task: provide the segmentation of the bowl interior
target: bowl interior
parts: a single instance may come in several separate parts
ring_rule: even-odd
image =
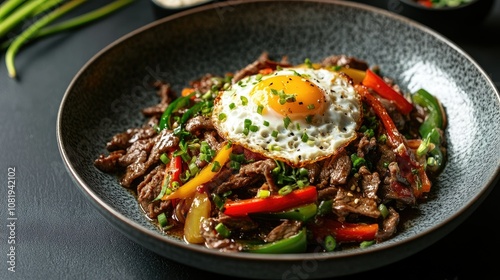
[[[444,38],[403,17],[367,6],[343,1],[232,1],[205,6],[165,18],[133,32],[107,47],[88,62],[76,76],[68,88],[60,107],[57,131],[60,150],[64,161],[77,186],[85,193],[103,215],[120,230],[135,241],[164,256],[189,265],[235,276],[261,278],[280,277],[293,264],[301,264],[305,260],[322,260],[316,270],[310,273],[311,278],[345,275],[387,264],[421,250],[452,230],[482,201],[498,172],[500,143],[499,122],[490,121],[500,119],[500,107],[498,93],[484,71],[465,53]],[[168,81],[178,93],[190,81],[208,73],[221,74],[238,70],[256,59],[265,50],[275,57],[287,56],[294,63],[301,63],[307,58],[316,61],[333,54],[348,54],[378,65],[408,91],[412,92],[422,87],[435,94],[442,102],[448,113],[448,128],[447,132],[449,155],[448,164],[434,186],[429,201],[419,206],[417,215],[404,223],[405,229],[392,239],[366,249],[324,254],[303,254],[279,256],[243,255],[233,256],[203,249],[163,235],[146,218],[132,193],[120,186],[115,178],[96,169],[92,163],[104,150],[105,144],[115,134],[131,127],[141,126],[145,120],[141,113],[141,108],[158,103],[159,98],[151,84],[157,79]]]

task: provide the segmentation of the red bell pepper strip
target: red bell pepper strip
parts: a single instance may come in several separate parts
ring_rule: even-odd
[[[315,186],[309,186],[302,189],[297,189],[286,195],[274,195],[264,198],[254,198],[235,201],[229,201],[224,204],[224,214],[231,216],[245,216],[252,213],[277,212],[285,210],[302,205],[304,205],[315,202],[317,199],[317,191]]]
[[[182,170],[182,158],[179,156],[175,156],[171,155],[170,160],[170,161],[166,166],[160,194],[155,198],[155,201],[161,199],[166,193],[171,191],[172,189],[172,182],[176,182],[180,183],[180,177]]]
[[[403,138],[397,128],[392,119],[382,104],[376,97],[371,94],[365,86],[359,85],[355,85],[355,89],[374,111],[379,118],[382,122],[386,130],[389,142],[392,148],[396,148],[403,144],[404,142]]]
[[[166,171],[170,173],[170,184],[172,185],[173,182],[181,182],[180,178],[182,171],[182,157],[180,156],[173,156],[170,163],[169,170]]]
[[[387,84],[385,82],[382,78],[369,69],[367,69],[365,77],[362,82],[362,84],[372,89],[383,98],[393,101],[398,110],[403,114],[407,114],[411,112],[414,106],[402,95],[396,91],[391,87]]]
[[[413,190],[416,197],[420,197],[423,192],[429,192],[431,188],[431,183],[422,165],[420,164],[409,154],[411,150],[407,146],[405,139],[399,132],[392,119],[379,100],[369,92],[365,86],[359,85],[355,85],[356,90],[374,111],[383,124],[388,136],[389,143],[394,150],[398,157],[398,165],[403,168],[401,169],[403,177],[407,178],[413,187]],[[417,175],[413,174],[412,169],[417,170]]]
[[[358,242],[374,240],[378,231],[379,227],[377,223],[370,224],[360,223],[356,223],[338,222],[340,221],[324,218],[326,219],[321,219],[317,222],[307,226],[316,240],[323,240],[329,235],[334,236],[337,242]]]

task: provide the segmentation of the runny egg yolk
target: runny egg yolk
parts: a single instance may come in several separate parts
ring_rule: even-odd
[[[283,116],[287,116],[291,119],[303,119],[311,115],[322,115],[326,107],[325,92],[317,85],[306,78],[298,75],[282,75],[280,76],[275,76],[262,80],[256,84],[251,93],[252,96],[257,92],[262,92],[267,96],[268,104],[263,110],[264,115],[267,109],[271,109]]]

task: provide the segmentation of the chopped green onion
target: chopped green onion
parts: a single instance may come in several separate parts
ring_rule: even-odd
[[[167,226],[168,224],[168,220],[165,214],[166,213],[160,213],[157,217],[158,222],[161,228],[163,228]]]
[[[381,215],[384,219],[389,215],[389,211],[385,204],[381,204],[378,206],[378,210],[379,210]]]
[[[163,153],[160,157],[160,159],[164,164],[168,164],[170,162],[170,158],[165,154],[167,153]]]
[[[214,172],[218,172],[220,170],[221,166],[219,162],[218,161],[214,161],[213,164],[211,171]]]
[[[327,252],[331,252],[335,249],[337,244],[335,238],[331,235],[329,235],[325,237],[324,242],[324,247]]]
[[[212,193],[211,196],[212,196],[212,200],[217,208],[220,210],[223,208],[224,204],[224,199],[223,199],[218,195],[216,193]]]
[[[360,248],[366,248],[371,246],[375,244],[376,243],[375,240],[370,240],[372,241],[364,241],[360,243]]]
[[[308,110],[312,110],[315,109],[315,105],[313,104],[309,104],[307,107]]]
[[[224,113],[220,113],[218,117],[219,120],[222,121],[226,120],[227,119],[227,115]]]
[[[256,196],[258,198],[265,198],[270,196],[270,192],[269,190],[259,189]]]
[[[242,102],[242,105],[246,106],[248,104],[248,100],[245,96],[241,96],[240,98]]]
[[[229,103],[229,107],[231,110],[235,108],[236,107],[235,103],[231,103],[230,105]]]
[[[306,134],[308,133],[303,133],[301,138],[302,142],[307,142],[309,138],[310,137]]]
[[[286,195],[292,192],[293,190],[292,186],[288,185],[285,186],[279,189],[278,193],[281,195]]]
[[[218,223],[215,228],[215,229],[222,237],[227,238],[230,236],[231,232],[223,223]]]
[[[251,125],[249,128],[249,130],[253,132],[257,132],[259,129],[259,127],[254,125]]]
[[[304,62],[307,67],[309,68],[313,68],[313,65],[310,59],[308,58],[306,58]]]
[[[285,128],[289,128],[287,127],[290,125],[291,121],[291,119],[287,116],[283,119]]]
[[[271,136],[275,138],[277,137],[279,132],[275,130],[273,132],[272,130]]]
[[[263,123],[264,126],[268,127],[270,124],[269,122],[265,120]]]
[[[257,113],[261,115],[262,115],[264,107],[264,106],[259,104],[257,109]]]

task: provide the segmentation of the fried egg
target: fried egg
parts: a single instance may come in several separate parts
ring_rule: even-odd
[[[260,74],[249,76],[232,85],[226,90],[220,92],[214,102],[212,120],[219,134],[224,138],[266,157],[280,160],[294,167],[302,167],[310,163],[318,161],[331,156],[354,140],[362,117],[362,107],[360,97],[352,85],[348,77],[336,72],[325,69],[314,69],[302,67],[291,67],[277,70],[267,75]]]

